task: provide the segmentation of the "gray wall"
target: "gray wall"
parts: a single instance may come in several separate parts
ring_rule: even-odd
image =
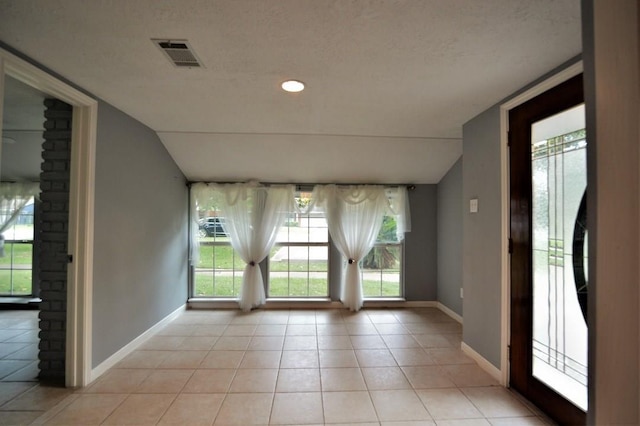
[[[501,219],[500,158],[500,107],[495,106],[463,125],[463,146],[464,158],[462,200],[463,205],[468,205],[470,199],[477,198],[479,204],[478,213],[469,213],[468,209],[463,209],[463,245],[462,256],[464,297],[463,302],[464,320],[463,341],[496,367],[500,368],[501,320]]]
[[[99,102],[96,159],[94,272],[93,303],[93,366],[96,366],[186,302],[187,298],[187,255],[188,192],[185,178],[153,131],[105,102]]]
[[[437,296],[437,185],[416,185],[415,189],[409,191],[410,208],[411,212],[412,229],[405,237],[405,249],[404,253],[405,263],[405,299],[409,301],[435,301]]]
[[[502,251],[501,230],[501,209],[500,106],[507,101],[580,60],[578,56],[566,62],[464,124],[463,129],[463,151],[464,152],[462,206],[468,206],[469,200],[477,197],[479,201],[479,212],[470,214],[467,208],[463,208],[463,281],[464,295],[463,304],[464,320],[463,341],[496,367],[500,369],[501,337],[501,256]]]
[[[437,300],[444,305],[459,315],[463,314],[462,300],[459,295],[463,283],[462,270],[462,248],[463,236],[462,232],[463,218],[462,187],[463,169],[463,158],[461,157],[452,167],[437,185]]]

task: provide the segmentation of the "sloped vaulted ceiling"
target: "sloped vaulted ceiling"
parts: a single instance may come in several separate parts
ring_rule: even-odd
[[[462,124],[509,94],[581,52],[579,0],[187,0],[159,2],[155,0],[0,0],[0,39],[153,128],[186,176],[192,180],[242,180],[255,178],[267,181],[320,182],[393,182],[436,183],[462,153],[461,136]],[[172,66],[150,39],[187,39],[204,67],[187,69]],[[278,84],[289,78],[303,80],[308,88],[300,94],[283,93]]]

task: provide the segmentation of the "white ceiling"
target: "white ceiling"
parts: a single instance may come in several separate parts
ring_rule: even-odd
[[[462,153],[462,125],[471,118],[528,83],[581,52],[580,0],[187,0],[159,2],[155,0],[0,0],[0,39],[154,129],[189,180],[243,180],[253,178],[265,181],[437,183]],[[150,38],[187,39],[205,66],[201,69],[178,69],[168,62]],[[307,90],[298,94],[283,93],[278,84],[291,77],[306,82]]]

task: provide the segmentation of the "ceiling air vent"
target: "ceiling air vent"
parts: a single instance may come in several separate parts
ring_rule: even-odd
[[[193,51],[187,40],[152,39],[152,40],[175,66],[181,68],[188,67],[186,68],[203,67],[203,66]]]

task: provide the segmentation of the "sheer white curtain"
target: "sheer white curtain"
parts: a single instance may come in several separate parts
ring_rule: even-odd
[[[4,256],[4,236],[2,235],[13,223],[19,215],[22,209],[32,197],[36,197],[39,192],[39,184],[30,182],[18,182],[14,183],[0,183],[0,256]]]
[[[275,242],[277,234],[287,215],[294,207],[294,185],[263,186],[252,182],[245,184],[208,185],[214,191],[218,191],[223,194],[220,207],[225,218],[224,228],[230,237],[231,245],[246,264],[243,275],[243,280],[239,304],[242,311],[248,311],[255,307],[265,303],[266,298],[264,288],[264,284],[260,264],[269,253]]]
[[[331,238],[336,247],[347,261],[344,265],[341,286],[341,300],[351,311],[357,311],[362,307],[363,301],[360,262],[372,248],[381,226],[383,218],[388,209],[389,205],[384,186],[345,186],[327,185],[314,188],[314,197],[317,204],[324,209]]]

